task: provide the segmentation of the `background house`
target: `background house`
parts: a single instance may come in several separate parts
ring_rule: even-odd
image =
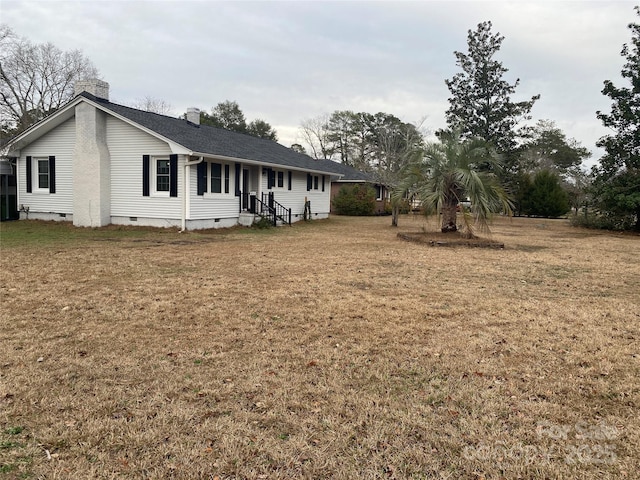
[[[164,226],[180,226],[184,229],[199,229],[253,223],[252,206],[262,201],[274,203],[291,214],[291,221],[302,219],[307,205],[313,218],[326,218],[330,210],[331,182],[342,175],[336,170],[272,141],[199,124],[199,109],[189,109],[186,119],[179,119],[118,105],[109,101],[109,84],[99,80],[90,80],[76,84],[76,96],[71,102],[20,135],[9,143],[9,156],[15,158],[17,179],[17,201],[21,218],[73,221],[74,225],[94,227],[110,224]]]
[[[385,204],[389,199],[389,191],[387,187],[376,181],[373,174],[363,172],[347,165],[329,160],[317,160],[323,167],[332,171],[338,176],[332,181],[331,188],[331,201],[338,194],[339,190],[343,187],[357,184],[361,185],[365,184],[371,186],[376,192],[376,201],[375,214],[381,214],[385,213]]]

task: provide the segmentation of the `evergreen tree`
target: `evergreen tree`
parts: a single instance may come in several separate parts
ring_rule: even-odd
[[[611,113],[597,112],[597,117],[603,122],[604,126],[610,128],[615,133],[602,137],[596,144],[607,151],[600,161],[600,165],[593,168],[593,191],[596,203],[602,214],[610,220],[610,224],[617,228],[626,228],[631,226],[640,231],[640,24],[631,22],[628,26],[632,33],[631,45],[623,44],[621,55],[627,59],[621,71],[622,78],[630,82],[630,86],[617,87],[609,80],[605,81],[602,93],[612,99]],[[640,18],[640,8],[635,6],[636,13]]]
[[[565,214],[570,210],[568,196],[562,186],[558,175],[549,170],[545,169],[536,173],[532,181],[527,177],[522,200],[522,209],[523,213],[530,215],[555,218]]]
[[[517,135],[515,128],[519,121],[527,118],[534,104],[541,96],[537,95],[527,101],[513,102],[511,97],[519,83],[519,78],[512,85],[502,78],[508,70],[494,56],[499,50],[504,39],[499,33],[491,34],[492,23],[488,21],[479,24],[476,31],[468,30],[468,53],[454,52],[457,59],[456,64],[464,70],[445,82],[452,96],[449,99],[450,106],[446,113],[447,122],[451,130],[459,130],[464,138],[481,138],[491,143],[503,154],[511,151],[515,148]]]

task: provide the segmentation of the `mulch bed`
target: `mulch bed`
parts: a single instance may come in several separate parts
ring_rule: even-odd
[[[453,233],[425,232],[412,233],[398,233],[397,236],[404,240],[424,244],[435,247],[460,247],[485,248],[504,249],[504,243],[489,239],[477,237],[475,238],[466,238],[461,234],[457,232]]]

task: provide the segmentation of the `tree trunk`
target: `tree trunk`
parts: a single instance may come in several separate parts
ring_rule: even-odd
[[[442,222],[441,233],[457,232],[456,216],[457,206],[457,202],[452,203],[445,203],[442,209]]]
[[[392,206],[392,226],[397,227],[398,225],[399,209],[400,211],[399,205],[396,205]]]

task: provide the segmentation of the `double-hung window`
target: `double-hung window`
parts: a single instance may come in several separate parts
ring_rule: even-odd
[[[223,193],[228,194],[230,190],[230,168],[228,164],[210,163],[210,193]]]
[[[37,182],[37,190],[49,190],[49,158],[36,158],[37,164],[37,173],[38,177]]]
[[[161,196],[178,197],[178,155],[172,154],[167,156],[161,156],[143,155],[142,162],[142,195],[146,197],[151,196]]]
[[[156,192],[170,192],[170,164],[169,159],[156,159]]]
[[[56,179],[55,156],[43,157],[36,157],[26,156],[26,189],[27,193],[48,193],[52,194],[56,192]]]

